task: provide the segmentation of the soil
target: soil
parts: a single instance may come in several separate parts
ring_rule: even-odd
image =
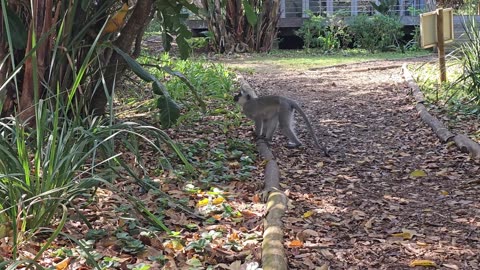
[[[297,119],[297,130],[304,146],[294,150],[285,148],[286,139],[281,136],[275,136],[272,148],[281,168],[282,186],[290,200],[290,205],[287,215],[284,219],[286,236],[285,243],[290,269],[380,269],[410,269],[410,264],[428,265],[434,263],[441,269],[480,269],[480,163],[471,159],[467,154],[459,152],[454,144],[442,144],[428,127],[418,117],[413,98],[407,95],[408,89],[401,75],[401,61],[380,61],[303,71],[287,71],[277,70],[273,73],[244,74],[246,79],[261,95],[278,94],[293,98],[299,102],[309,116],[318,137],[331,151],[331,157],[324,157],[314,146],[302,119]]]

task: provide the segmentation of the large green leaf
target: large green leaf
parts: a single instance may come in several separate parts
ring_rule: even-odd
[[[255,26],[257,22],[257,15],[253,9],[252,4],[251,6],[248,0],[243,0],[243,4],[248,23],[252,26]]]
[[[161,23],[162,29],[164,47],[166,51],[170,50],[173,39],[172,36],[174,36],[182,59],[186,59],[189,55],[191,51],[191,48],[187,41],[192,36],[191,32],[186,25],[186,19],[189,17],[188,10],[198,15],[199,9],[194,5],[185,0],[176,1],[168,0],[156,1],[156,8],[158,12],[158,16]]]
[[[160,109],[161,121],[162,126],[166,128],[170,126],[176,122],[180,114],[180,107],[171,98],[164,84],[163,84],[154,76],[142,67],[139,63],[117,47],[114,47],[115,51],[122,56],[133,72],[143,80],[147,82],[152,82],[153,92],[158,95],[162,95],[160,96],[157,102],[158,108]]]
[[[12,42],[14,49],[23,49],[26,47],[27,39],[27,30],[21,19],[17,16],[13,10],[11,10],[9,6],[6,6],[6,10],[9,26],[9,30],[11,34]],[[5,25],[4,28],[6,28]]]
[[[163,128],[167,128],[169,127],[176,122],[180,115],[180,110],[178,106],[173,100],[168,98],[164,96],[159,96],[157,99],[157,106],[160,110],[160,120]],[[154,86],[154,90],[156,86],[156,84],[155,83]]]

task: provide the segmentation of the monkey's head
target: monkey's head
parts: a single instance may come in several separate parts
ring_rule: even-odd
[[[245,104],[246,102],[252,98],[253,97],[249,94],[245,93],[242,91],[239,92],[239,93],[234,96],[234,101],[237,103],[241,105]]]

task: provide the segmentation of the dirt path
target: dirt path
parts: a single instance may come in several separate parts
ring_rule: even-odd
[[[409,265],[413,260],[426,259],[434,261],[442,269],[480,269],[480,185],[469,183],[480,178],[480,166],[450,145],[441,144],[432,132],[417,116],[412,100],[405,95],[405,87],[400,67],[378,71],[379,66],[400,66],[402,62],[385,61],[306,71],[269,74],[246,75],[247,82],[262,94],[280,94],[293,97],[300,102],[310,116],[317,134],[334,151],[331,159],[320,156],[315,150],[300,118],[297,130],[306,147],[298,150],[289,150],[282,146],[286,141],[282,136],[276,136],[273,150],[282,169],[282,182],[292,205],[285,219],[287,240],[285,244],[291,269],[313,269],[328,265],[333,269],[410,269]],[[302,247],[297,247],[289,242],[295,239],[302,241]],[[313,215],[307,218],[302,217],[308,211],[313,211]],[[413,177],[412,172],[419,175],[424,171],[427,176]],[[394,234],[403,232],[405,239]]]

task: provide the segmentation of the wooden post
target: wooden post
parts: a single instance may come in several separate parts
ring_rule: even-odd
[[[446,74],[445,53],[444,39],[443,24],[443,10],[444,9],[441,8],[437,9],[437,25],[436,23],[437,31],[437,45],[439,62],[440,76],[440,83],[446,82]]]

